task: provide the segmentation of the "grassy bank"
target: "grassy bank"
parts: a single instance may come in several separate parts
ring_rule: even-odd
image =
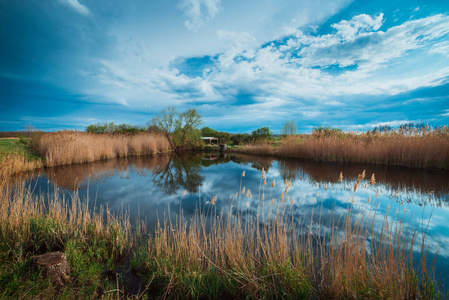
[[[133,240],[130,231],[129,220],[126,216],[116,217],[111,215],[107,209],[94,212],[88,202],[83,202],[76,196],[69,200],[62,197],[57,193],[47,199],[31,196],[31,190],[21,185],[13,187],[4,182],[0,182],[0,298],[21,299],[29,299],[34,298],[45,299],[64,298],[68,299],[79,298],[90,298],[109,294],[109,291],[117,289],[117,279],[113,271],[123,258],[129,255]],[[35,255],[46,253],[52,251],[65,251],[72,273],[72,278],[69,284],[63,287],[57,286],[44,276],[43,271],[31,268],[31,258]]]
[[[0,178],[7,178],[15,174],[29,171],[43,167],[44,164],[42,159],[38,156],[34,154],[29,145],[29,139],[21,137],[19,138],[0,138]]]
[[[240,191],[230,197],[215,197],[199,208],[191,219],[184,218],[181,208],[177,217],[162,219],[155,231],[151,230],[147,242],[138,241],[142,234],[133,234],[127,214],[114,217],[106,210],[94,212],[86,199],[81,200],[76,195],[69,201],[56,193],[47,199],[31,196],[31,191],[22,185],[13,188],[4,183],[0,184],[0,248],[0,297],[47,298],[74,298],[127,297],[133,294],[145,298],[220,298],[355,299],[431,299],[438,296],[433,279],[432,264],[426,261],[425,230],[410,228],[403,212],[387,212],[382,216],[377,216],[375,197],[348,204],[347,211],[340,217],[323,217],[318,206],[311,216],[299,216],[295,214],[301,201],[288,198],[291,182],[285,181],[282,195],[271,195],[270,182],[265,186],[262,170],[260,185],[252,189],[261,191],[259,197],[244,188],[245,179],[242,174]],[[42,275],[42,271],[30,269],[31,256],[55,250],[65,251],[72,270],[72,280],[64,287],[57,287]],[[122,261],[129,261],[134,272],[134,280],[142,282],[137,294],[129,290],[133,282],[127,281],[120,267]],[[214,205],[220,201],[228,201],[230,211],[218,214]],[[368,181],[361,174],[354,187],[362,189]],[[421,250],[421,258],[415,262],[411,251],[415,246]],[[367,204],[372,210],[362,210]]]
[[[277,146],[272,143],[262,143],[244,146],[233,151],[245,153],[273,155],[279,157],[307,159],[328,162],[351,162],[426,168],[449,169],[449,128],[445,128],[417,133],[412,133],[393,131],[386,133],[374,133],[369,131],[364,133],[319,132],[308,136],[283,138]]]

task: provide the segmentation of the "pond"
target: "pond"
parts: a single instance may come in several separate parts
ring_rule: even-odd
[[[387,213],[393,223],[400,217],[410,226],[406,234],[416,234],[416,257],[420,252],[420,241],[427,228],[426,241],[430,261],[436,257],[435,272],[439,281],[447,287],[449,283],[449,173],[445,171],[353,164],[331,164],[297,160],[275,159],[270,157],[235,154],[197,153],[192,155],[124,158],[86,164],[49,168],[34,174],[27,179],[35,194],[45,195],[58,190],[69,198],[77,192],[82,200],[88,197],[91,204],[107,206],[113,213],[128,212],[132,221],[143,220],[151,231],[158,222],[168,216],[174,218],[181,209],[187,220],[199,209],[207,209],[220,216],[236,210],[244,211],[248,218],[268,209],[272,203],[276,205],[287,204],[290,215],[296,219],[308,220],[319,226],[325,226],[321,219],[335,218],[353,208],[366,213],[375,211],[381,222]],[[354,186],[358,177],[365,170],[365,175],[355,190]],[[266,186],[261,178],[262,168],[265,172]],[[369,183],[372,173],[376,179],[374,184]],[[286,187],[291,179],[291,185],[285,194]],[[249,189],[252,197],[246,196]],[[344,180],[339,181],[340,172]],[[246,192],[240,193],[244,187]]]

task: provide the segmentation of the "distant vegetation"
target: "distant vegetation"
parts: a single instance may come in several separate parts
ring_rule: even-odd
[[[87,126],[86,131],[86,132],[93,133],[104,133],[125,134],[136,134],[140,132],[146,132],[148,128],[142,127],[140,127],[127,124],[116,124],[112,122],[110,123],[105,123],[101,124],[99,123]]]
[[[406,124],[396,129],[383,127],[363,132],[344,132],[340,129],[328,127],[317,127],[313,129],[312,134],[306,135],[290,136],[279,141],[278,146],[268,142],[248,145],[235,151],[273,155],[281,157],[308,159],[326,162],[352,162],[391,165],[424,168],[432,168],[449,169],[449,127],[445,126],[433,128],[426,126],[415,127],[411,124]]]
[[[298,130],[297,131],[297,126],[295,121],[293,120],[289,121],[287,121],[285,122],[283,127],[281,131],[281,133],[283,136],[287,136],[296,135]]]
[[[235,146],[248,144],[257,142],[268,141],[273,141],[273,134],[267,125],[266,127],[262,127],[255,130],[250,134],[246,133],[242,133],[234,134],[226,132],[220,132],[215,130],[208,127],[204,127],[200,130],[203,137],[215,137],[219,139],[220,144],[234,145]]]

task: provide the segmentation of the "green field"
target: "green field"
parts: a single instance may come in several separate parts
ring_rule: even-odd
[[[10,153],[16,153],[24,156],[30,160],[35,160],[40,158],[40,157],[33,153],[30,148],[29,145],[29,139],[27,138],[20,138],[22,139],[14,138],[0,138],[0,157]]]

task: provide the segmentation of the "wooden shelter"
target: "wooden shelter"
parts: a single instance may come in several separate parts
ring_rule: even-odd
[[[218,145],[218,138],[212,137],[202,137],[201,139],[203,140],[206,145]]]

